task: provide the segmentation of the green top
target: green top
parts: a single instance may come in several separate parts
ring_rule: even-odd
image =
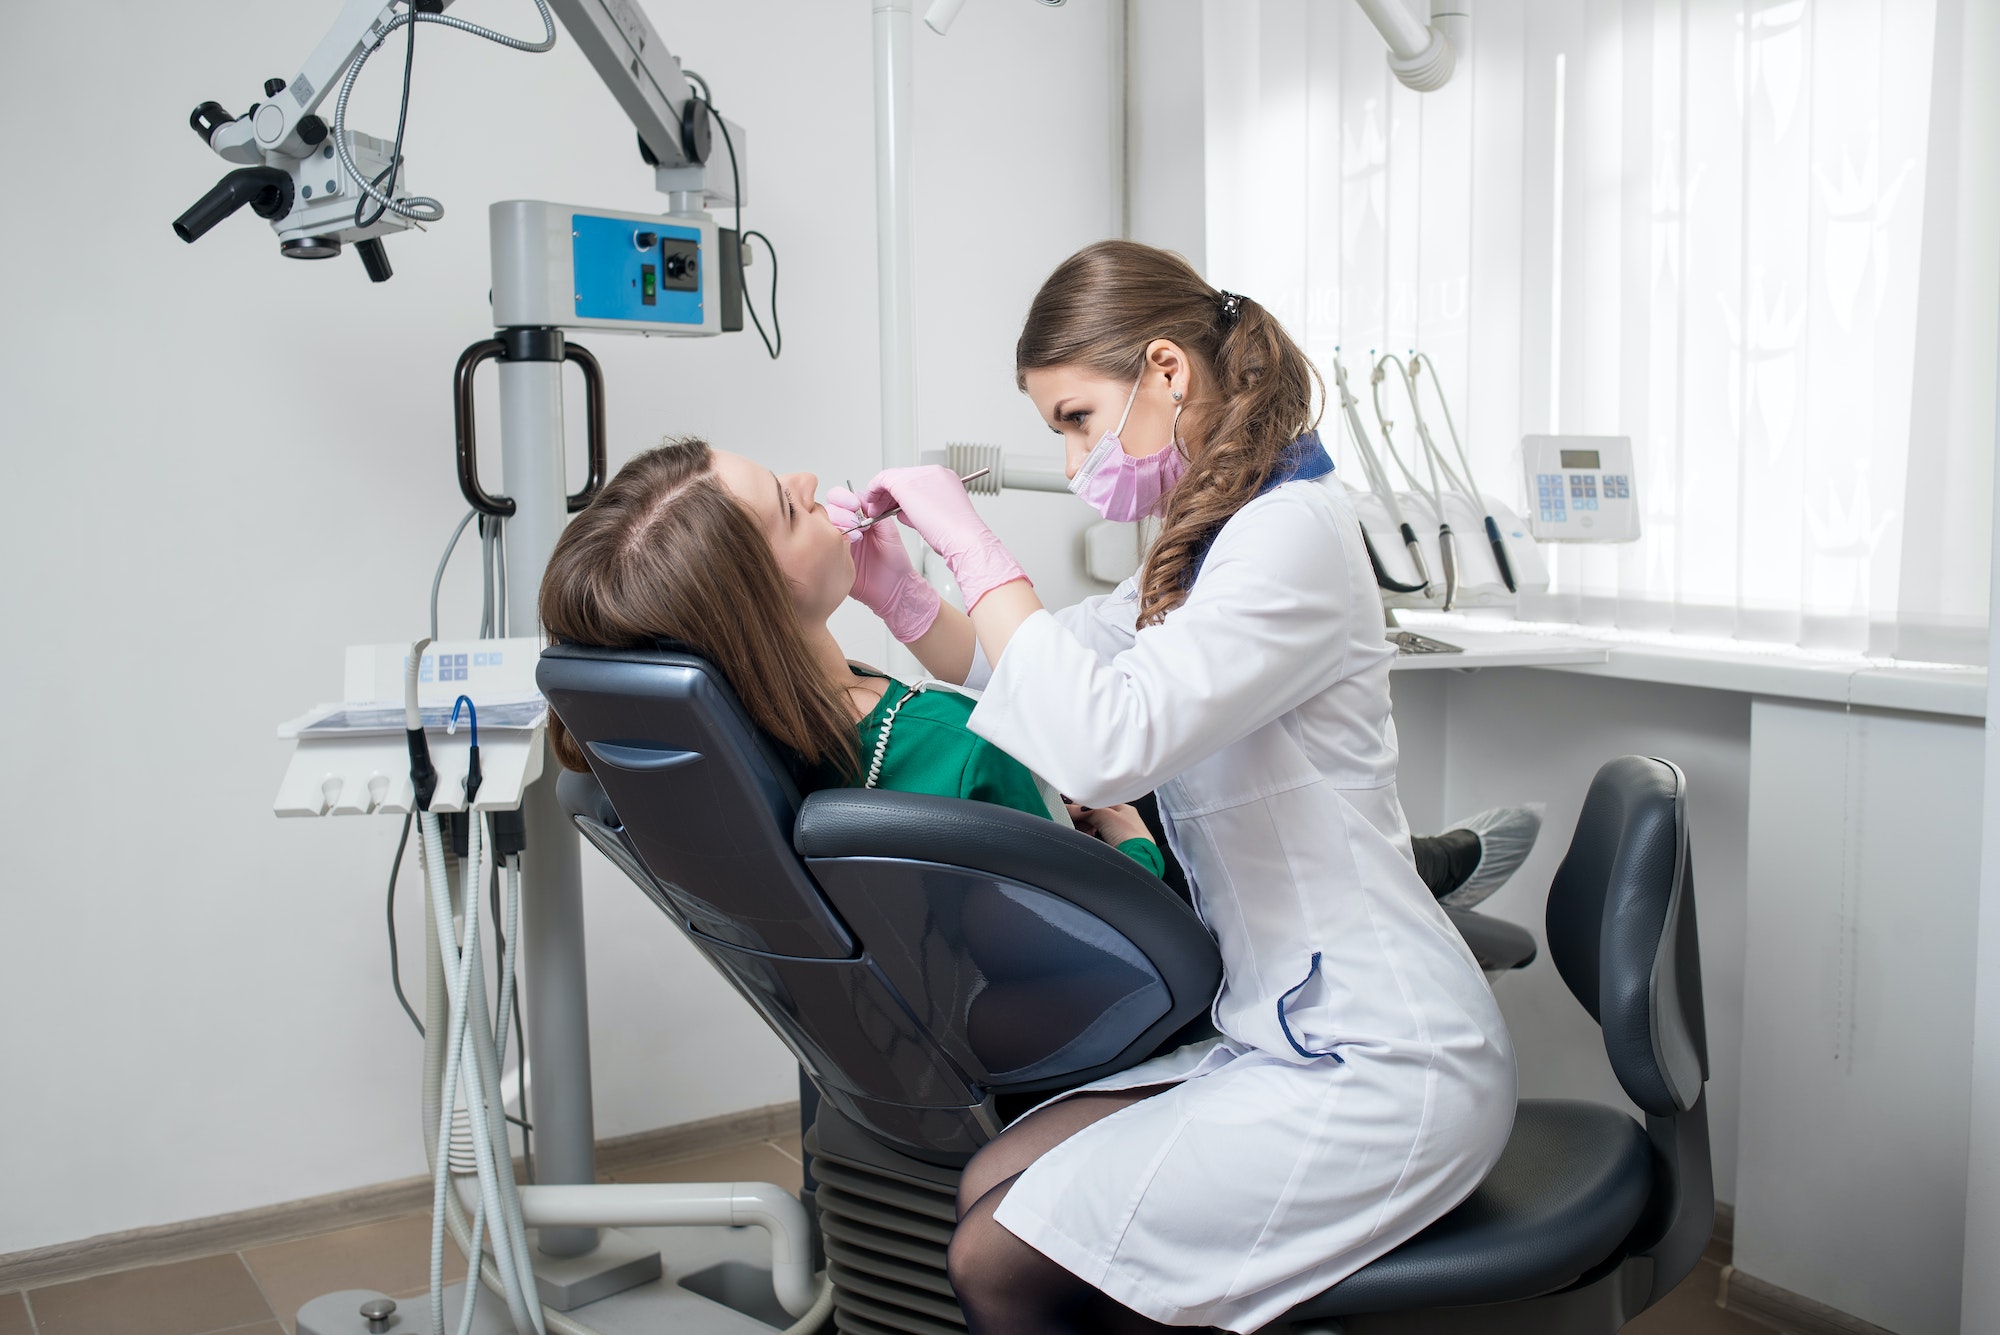
[[[888,741],[872,786],[892,791],[922,793],[992,803],[1048,818],[1051,813],[1031,772],[1016,759],[971,731],[966,723],[976,703],[971,698],[949,689],[929,689],[912,694],[906,685],[882,674],[857,670],[857,675],[882,676],[887,686],[882,698],[858,726],[860,771],[853,783],[865,786],[888,719]],[[1117,845],[1118,849],[1158,877],[1164,870],[1164,858],[1153,840],[1134,838]]]

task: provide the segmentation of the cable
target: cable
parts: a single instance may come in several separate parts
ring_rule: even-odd
[[[406,53],[396,132],[389,165],[375,177],[371,185],[380,188],[386,178],[390,181],[390,191],[394,192],[394,179],[403,161],[403,146],[409,103],[417,23],[408,23],[407,28]],[[369,199],[365,195],[356,202],[353,226],[360,228],[372,226],[381,219],[386,209],[378,205],[376,213],[364,222],[361,215]],[[415,8],[416,0],[408,0],[410,7]]]
[[[496,539],[496,554],[497,590],[495,600],[497,612],[497,638],[507,638],[510,630],[508,607],[508,589],[506,565],[506,527],[504,517],[495,517],[494,524]]]
[[[434,642],[438,637],[438,610],[439,592],[443,575],[457,543],[465,528],[477,515],[477,511],[469,509],[454,530],[437,566],[431,589],[429,608],[430,614],[430,639]]]
[[[398,875],[407,846],[415,814],[414,807],[406,816],[394,857],[388,883],[386,911],[390,956],[390,970],[396,999],[410,1019],[420,1037],[425,1036],[425,1027],[408,1000],[401,982],[398,937],[394,913]]]
[[[353,159],[346,133],[346,107],[362,68],[396,28],[421,22],[440,24],[518,51],[537,53],[549,51],[556,43],[556,25],[546,0],[533,0],[544,24],[544,37],[538,41],[515,38],[447,14],[406,11],[390,19],[349,68],[336,97],[333,128],[334,145],[340,161],[348,176],[357,182],[364,196],[382,206],[383,210],[420,224],[439,220],[445,215],[442,203],[432,197],[417,196],[394,199],[364,177]]]
[[[1446,473],[1451,475],[1474,513],[1480,517],[1498,570],[1509,593],[1518,593],[1518,581],[1498,522],[1477,490],[1468,454],[1455,426],[1439,375],[1431,358],[1413,350],[1407,368],[1412,409],[1427,448],[1436,449],[1422,415],[1416,378],[1419,366],[1429,371],[1431,381],[1463,474],[1462,478],[1453,470],[1448,459],[1444,461]]]
[[[714,105],[705,80],[697,74],[684,71],[684,76],[701,88],[703,105],[722,135],[730,161],[737,242],[736,266],[738,283],[744,305],[771,359],[778,360],[782,347],[782,333],[777,306],[778,258],[775,247],[768,237],[760,231],[743,230],[740,176],[738,160],[726,121]],[[742,249],[751,236],[763,241],[770,259],[772,274],[769,303],[773,317],[772,334],[767,334],[750,298]]]
[[[1453,610],[1458,588],[1458,567],[1454,536],[1444,506],[1444,483],[1439,474],[1438,451],[1428,445],[1414,401],[1414,382],[1406,363],[1390,352],[1376,361],[1371,376],[1371,398],[1384,445],[1413,489],[1431,504],[1438,522],[1439,551],[1444,579],[1443,611]],[[1390,421],[1383,412],[1380,400],[1380,386],[1386,378],[1385,367],[1393,363],[1397,366],[1408,395],[1412,397],[1412,410],[1418,425],[1419,440],[1430,477],[1428,491],[1394,446]]]

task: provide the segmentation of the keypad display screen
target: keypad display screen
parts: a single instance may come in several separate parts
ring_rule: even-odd
[[[1601,453],[1596,450],[1575,450],[1565,449],[1559,451],[1560,466],[1564,469],[1585,469],[1596,470],[1601,468]]]
[[[1631,500],[1629,476],[1623,474],[1571,473],[1537,474],[1537,499],[1540,518],[1544,523],[1563,523],[1573,513],[1600,510],[1600,500]],[[1566,452],[1565,457],[1572,453],[1584,453],[1596,458],[1596,452]]]

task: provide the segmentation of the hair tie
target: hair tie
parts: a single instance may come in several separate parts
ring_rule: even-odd
[[[1225,290],[1218,290],[1220,301],[1220,319],[1225,330],[1233,327],[1239,320],[1244,299],[1242,295],[1229,292]]]

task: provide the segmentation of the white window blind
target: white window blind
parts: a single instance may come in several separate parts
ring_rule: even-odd
[[[1337,345],[1358,388],[1372,352],[1422,350],[1437,363],[1484,489],[1521,507],[1520,436],[1553,431],[1633,437],[1645,534],[1633,545],[1552,548],[1552,592],[1522,614],[1961,662],[1984,660],[2000,258],[2000,52],[1966,50],[1963,0],[1474,0],[1458,76],[1441,92],[1412,94],[1387,74],[1382,40],[1350,0],[1206,0],[1203,18],[1208,277],[1270,305],[1325,371]]]

